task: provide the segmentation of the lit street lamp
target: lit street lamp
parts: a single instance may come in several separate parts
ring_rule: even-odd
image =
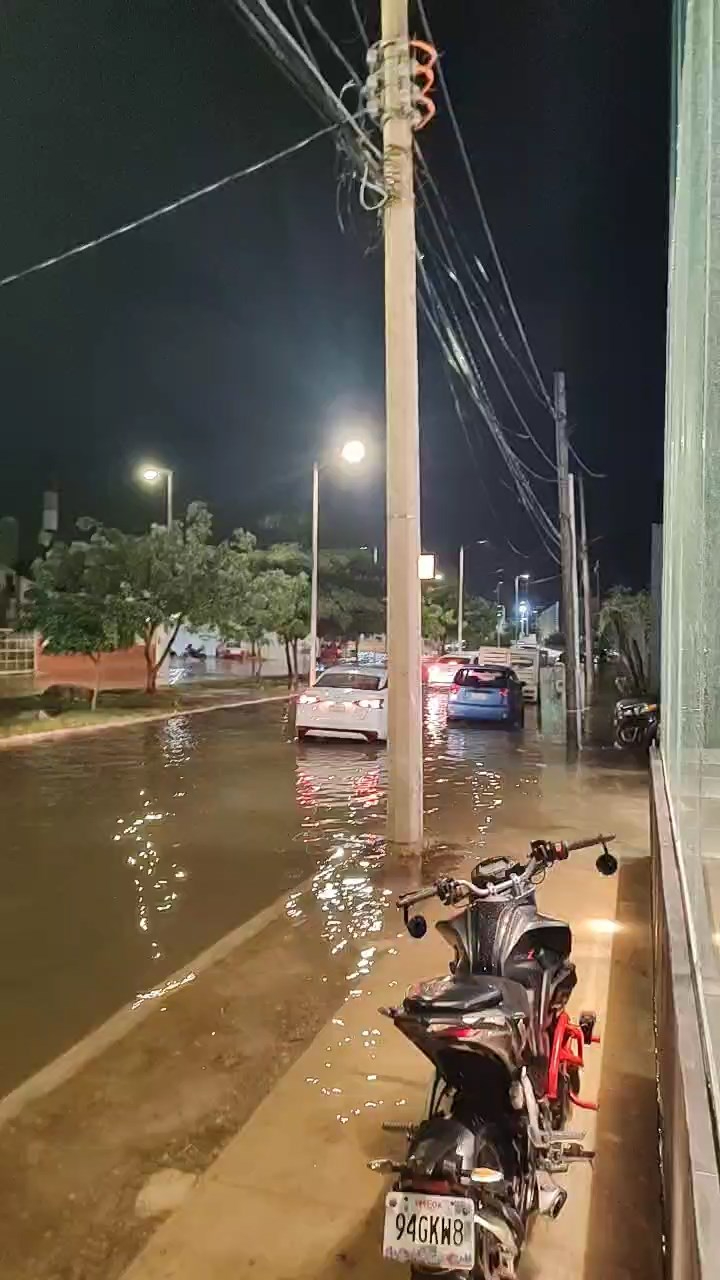
[[[168,531],[171,529],[173,513],[172,509],[173,499],[173,473],[171,469],[152,465],[145,465],[139,469],[140,478],[149,485],[154,485],[164,478],[166,483],[166,524]]]
[[[312,560],[311,565],[310,648],[309,685],[315,684],[317,672],[317,658],[318,590],[319,501],[319,481],[320,465],[316,460],[313,464],[312,508]],[[366,452],[365,444],[360,440],[354,439],[346,442],[339,451],[340,458],[349,465],[358,465],[364,460]]]
[[[525,580],[529,585],[530,573],[523,573],[515,576],[514,584],[515,586],[515,618],[517,631],[516,636],[519,640],[520,632],[519,596],[519,584],[520,580]]]

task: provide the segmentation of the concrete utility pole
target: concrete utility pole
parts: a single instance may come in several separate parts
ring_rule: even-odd
[[[311,548],[311,592],[310,615],[310,635],[311,641],[310,650],[308,683],[310,687],[315,683],[317,676],[317,637],[318,615],[318,561],[319,539],[319,464],[314,461],[312,476],[312,525]]]
[[[594,676],[593,653],[592,606],[590,578],[584,485],[582,474],[578,478],[580,506],[580,541],[583,589],[585,654],[585,703],[586,711],[592,703]]]
[[[575,487],[575,476],[570,472],[568,479],[569,503],[572,555],[572,591],[574,624],[575,628],[573,638],[574,660],[576,676],[576,694],[575,698],[577,739],[581,747],[583,740],[583,719],[584,695],[581,674],[580,639],[580,616],[578,558],[578,544],[576,518]]]
[[[576,755],[580,744],[578,728],[578,679],[576,637],[577,633],[576,596],[573,580],[574,555],[569,474],[569,460],[565,374],[557,371],[554,375],[554,393],[558,482],[558,496],[561,550],[562,597],[561,604],[562,629],[565,641],[566,735],[568,754],[572,756]]]
[[[464,584],[464,545],[461,545],[459,552],[459,575],[458,598],[458,651],[462,654],[463,644],[463,606]]]
[[[388,752],[388,839],[401,845],[420,846],[423,836],[423,759],[422,755],[421,610],[419,573],[420,537],[419,433],[414,190],[413,186],[412,89],[407,0],[381,0],[381,41],[383,65],[383,130],[385,203],[384,210],[386,360],[387,480],[387,606],[389,703]]]

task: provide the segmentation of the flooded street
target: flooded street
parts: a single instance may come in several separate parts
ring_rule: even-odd
[[[310,742],[299,747],[292,739],[286,704],[261,707],[220,711],[6,752],[0,756],[0,813],[3,894],[0,900],[0,1002],[6,1033],[0,1067],[0,1092],[5,1093],[131,999],[155,987],[204,948],[310,876],[341,845],[350,860],[370,860],[363,874],[384,859],[385,750],[353,742]],[[426,790],[427,834],[462,845],[479,841],[499,806],[509,810],[537,791],[542,753],[534,734],[445,726],[445,693],[429,693],[426,706]]]
[[[572,1172],[570,1201],[560,1224],[539,1223],[520,1273],[524,1279],[601,1280],[608,1274],[651,1280],[659,1276],[656,1097],[651,1005],[646,775],[641,767],[613,751],[586,752],[579,767],[568,768],[561,746],[542,738],[530,713],[524,732],[446,725],[446,694],[429,692],[425,705],[427,849],[422,856],[392,853],[384,846],[385,751],[358,743],[295,743],[285,704],[217,711],[4,753],[0,758],[4,888],[1,923],[3,1019],[16,1034],[4,1036],[0,1125],[0,1270],[4,1280],[227,1280],[255,1272],[301,1280],[368,1280],[403,1273],[378,1261],[384,1181],[367,1170],[367,1159],[399,1151],[397,1135],[383,1133],[380,1120],[422,1116],[428,1084],[428,1063],[378,1012],[417,979],[446,971],[448,950],[434,929],[419,943],[409,937],[395,908],[396,893],[458,867],[464,874],[484,851],[525,853],[533,836],[576,838],[617,829],[620,877],[599,878],[592,854],[577,854],[538,890],[543,909],[571,922],[579,977],[577,1007],[598,1008],[609,1044],[589,1061],[585,1088],[604,1102],[596,1138],[603,1157],[595,1177],[584,1167]],[[149,1180],[162,1173],[194,1190],[176,1212],[141,1210]],[[627,1207],[627,1172],[637,1206],[634,1236],[607,1237],[605,1213]],[[302,1148],[313,1175],[299,1185],[296,1152]],[[284,1234],[276,1230],[278,1184],[283,1190]],[[56,1057],[83,1037],[70,1056]]]

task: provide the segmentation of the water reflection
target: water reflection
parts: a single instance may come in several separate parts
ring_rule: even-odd
[[[136,920],[138,931],[148,938],[150,957],[155,962],[162,958],[163,953],[157,934],[159,923],[156,917],[171,911],[180,901],[183,884],[187,881],[187,870],[163,848],[168,842],[162,825],[177,815],[175,809],[161,809],[159,797],[149,797],[144,787],[138,793],[137,807],[129,813],[116,819],[116,825],[122,828],[112,836],[113,844],[119,844],[123,862],[132,877],[136,902]],[[178,791],[173,795],[179,802],[185,795],[185,791]]]
[[[0,1060],[0,1089],[10,1087],[133,998],[164,1000],[168,982],[204,948],[286,892],[286,917],[293,928],[313,928],[319,941],[318,981],[324,981],[322,954],[333,967],[343,960],[347,1000],[356,1002],[371,987],[374,962],[397,930],[393,900],[401,874],[411,879],[440,867],[436,857],[400,870],[387,858],[384,841],[386,758],[385,748],[352,742],[295,744],[286,734],[287,707],[277,704],[239,712],[219,711],[3,754],[0,759],[3,897],[0,903],[0,993],[17,1048]],[[430,841],[441,835],[453,858],[482,844],[497,814],[537,791],[543,763],[530,732],[522,736],[474,727],[446,727],[446,693],[429,693],[425,721],[427,830]],[[368,1074],[372,1074],[375,1035],[367,1035]],[[73,902],[73,929],[68,931],[63,904]],[[338,1043],[351,1033],[338,1028]]]

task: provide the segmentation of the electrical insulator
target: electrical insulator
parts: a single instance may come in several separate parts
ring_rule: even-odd
[[[421,81],[413,84],[413,104],[415,108],[413,126],[416,131],[425,127],[436,114],[436,106],[430,96],[435,83],[434,67],[438,57],[437,51],[432,45],[420,40],[410,40],[409,45],[410,52],[416,53],[411,65],[411,74],[414,81]]]

